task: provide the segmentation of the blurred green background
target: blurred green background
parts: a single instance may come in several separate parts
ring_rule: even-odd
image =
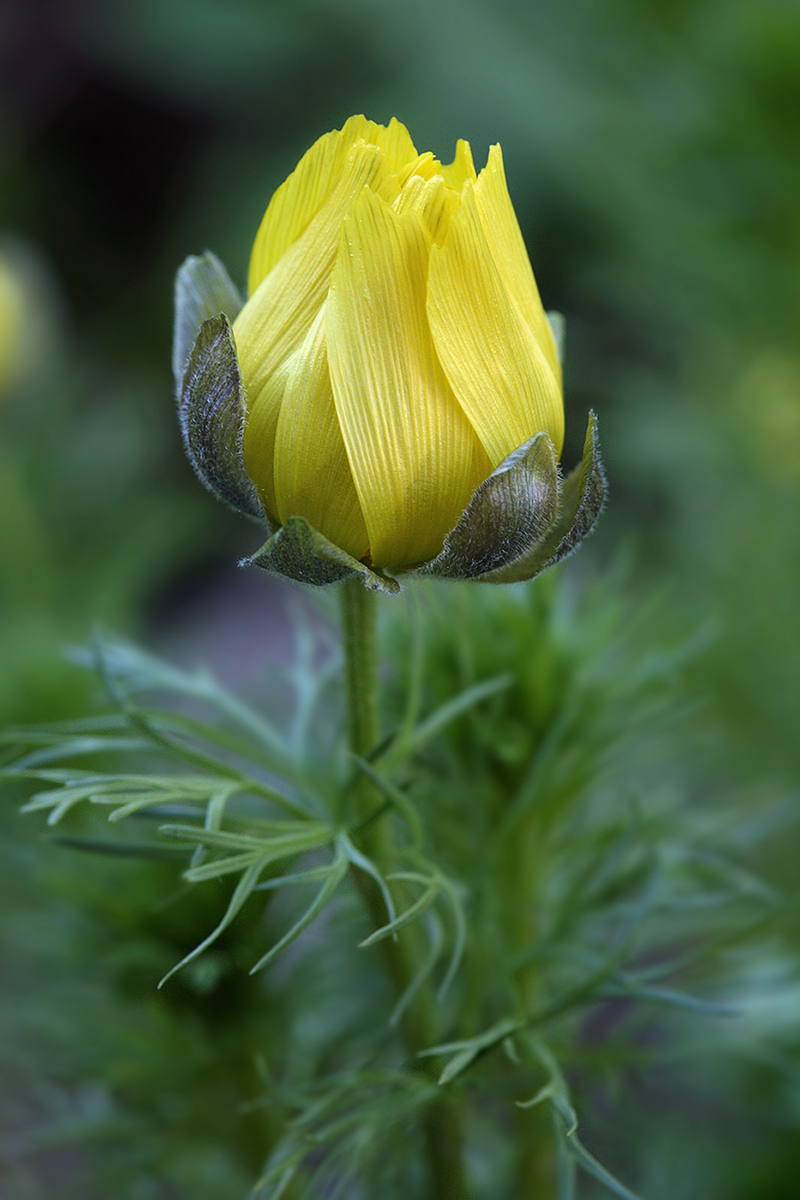
[[[705,645],[689,670],[706,736],[705,777],[762,807],[795,791],[800,771],[800,139],[800,7],[795,0],[427,0],[76,0],[72,3],[10,1],[0,12],[0,256],[17,281],[23,318],[0,376],[0,720],[4,725],[80,713],[94,687],[64,661],[63,645],[86,639],[94,624],[136,636],[185,662],[206,657],[229,679],[247,681],[257,663],[288,656],[287,589],[231,565],[254,546],[255,531],[226,513],[199,489],[182,454],[170,395],[171,280],[185,255],[212,248],[243,283],[251,242],[269,196],[313,140],[355,112],[406,122],[417,145],[449,160],[457,137],[467,137],[480,164],[493,141],[502,143],[511,190],[545,303],[567,315],[567,464],[578,457],[588,407],[597,409],[611,486],[610,506],[578,569],[602,573],[626,557],[625,589],[635,606],[662,597],[652,637],[697,629]],[[98,1040],[123,1016],[92,956],[115,935],[82,873],[16,815],[14,796],[3,805],[4,957],[8,959],[0,1016],[15,1045],[0,1093],[0,1117],[14,1136],[57,1108],[104,1103],[91,1089],[104,1055],[84,1035],[87,1008],[97,1014]],[[666,1095],[650,1129],[634,1128],[626,1154],[655,1196],[732,1200],[795,1200],[800,1160],[799,1022],[783,1013],[764,1059],[704,1084],[689,1121],[685,1093]],[[33,1140],[31,1174],[8,1176],[8,1200],[37,1195],[73,1161]],[[761,867],[773,881],[795,886],[800,839],[792,825]],[[116,1193],[137,1199],[190,1192],[148,1190],[145,1170]],[[142,1009],[134,1003],[134,1037],[148,1040]]]

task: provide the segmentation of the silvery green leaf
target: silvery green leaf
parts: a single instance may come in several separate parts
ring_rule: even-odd
[[[530,579],[569,555],[593,529],[605,503],[606,495],[606,482],[599,450],[597,417],[594,412],[590,412],[581,465],[562,482],[558,516],[539,543],[532,544],[528,552],[518,560],[483,577],[488,582],[516,582]]]
[[[201,482],[218,498],[234,509],[264,523],[268,522],[254,486],[245,469],[242,446],[246,400],[229,321],[225,315],[221,314],[203,322],[189,356],[179,395],[179,416],[186,452]]]
[[[232,322],[241,310],[243,301],[222,263],[213,253],[206,251],[201,255],[188,257],[177,272],[175,283],[175,309],[172,366],[179,398],[188,359],[201,325],[210,318],[223,314]]]
[[[363,585],[372,590],[395,593],[401,589],[399,583],[390,577],[379,574],[328,540],[301,517],[293,516],[288,519],[259,551],[241,562],[242,566],[253,565],[302,583],[320,586],[338,582],[353,574],[361,574]]]
[[[437,558],[420,569],[421,573],[457,579],[479,579],[519,562],[543,540],[559,513],[559,490],[558,467],[555,450],[548,434],[543,431],[511,453],[476,490],[460,520],[445,539],[444,548]]]
[[[291,927],[250,970],[251,975],[266,967],[307,928],[309,927],[326,906],[349,870],[349,861],[341,852],[329,866],[327,876],[320,889],[305,911]]]
[[[579,1166],[622,1200],[641,1200],[638,1196],[616,1179],[583,1145],[578,1137],[578,1122],[576,1113],[572,1105],[567,1082],[557,1061],[547,1046],[537,1039],[525,1038],[525,1043],[533,1052],[548,1072],[549,1080],[530,1100],[516,1103],[520,1109],[529,1109],[547,1100],[551,1104],[559,1147],[558,1171],[559,1181],[559,1200],[575,1200],[575,1165]]]
[[[522,1025],[520,1018],[510,1018],[506,1017],[495,1023],[491,1028],[472,1038],[436,1045],[417,1052],[417,1057],[427,1057],[443,1054],[454,1054],[443,1070],[438,1081],[440,1086],[444,1086],[461,1074],[479,1057],[496,1047],[518,1031]]]

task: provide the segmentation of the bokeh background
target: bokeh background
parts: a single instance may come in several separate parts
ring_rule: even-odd
[[[311,142],[355,112],[406,122],[418,146],[448,160],[458,137],[468,138],[479,163],[494,140],[503,145],[511,191],[546,305],[567,315],[567,462],[578,458],[588,408],[598,410],[613,499],[580,569],[616,573],[633,606],[654,607],[652,637],[696,636],[683,685],[697,700],[706,748],[701,785],[749,796],[755,813],[796,792],[800,767],[800,8],[795,0],[253,0],[10,0],[0,13],[0,724],[80,714],[95,685],[69,665],[62,648],[99,626],[136,637],[183,663],[206,658],[227,679],[248,687],[254,669],[291,654],[286,589],[231,565],[254,547],[253,532],[199,489],[183,457],[174,417],[169,369],[173,273],[186,254],[212,248],[242,282],[252,239],[269,196]],[[2,806],[3,978],[3,1145],[29,1167],[0,1183],[3,1200],[42,1195],[85,1162],[87,1130],[106,1121],[115,1095],[142,1109],[148,1074],[128,1062],[155,1052],[118,962],[147,878],[137,876],[109,916],[105,877],[43,842],[9,797]],[[681,1085],[647,1127],[630,1126],[628,1176],[647,1181],[651,1196],[709,1200],[795,1200],[800,1162],[800,943],[784,930],[773,1011],[751,1042]],[[791,818],[758,866],[771,881],[796,889],[800,838]],[[178,1180],[162,1192],[142,1165],[113,1193],[139,1199],[189,1195]],[[226,1167],[204,1163],[208,1196],[234,1195]],[[70,1121],[84,1131],[68,1151]]]

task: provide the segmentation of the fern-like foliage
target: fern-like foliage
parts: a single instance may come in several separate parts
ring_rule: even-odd
[[[549,1107],[554,1197],[577,1197],[577,1168],[622,1199],[634,1196],[578,1138],[574,1087],[599,1053],[592,1021],[612,1021],[600,1055],[616,1075],[647,1059],[646,1045],[669,1014],[708,1021],[738,1011],[733,978],[723,968],[732,947],[776,926],[792,905],[754,872],[749,855],[779,818],[754,820],[748,808],[703,800],[690,769],[696,711],[676,680],[696,645],[654,650],[645,614],[638,628],[610,587],[586,588],[580,605],[566,575],[528,589],[421,585],[409,608],[398,602],[384,613],[385,738],[363,758],[347,753],[339,719],[340,658],[321,633],[301,628],[293,664],[254,707],[203,671],[181,671],[128,644],[99,641],[76,657],[102,679],[108,704],[97,716],[4,733],[4,779],[29,791],[26,811],[44,814],[57,839],[67,847],[175,867],[186,889],[171,905],[207,893],[203,926],[162,972],[167,1000],[188,980],[196,995],[210,995],[236,974],[256,973],[258,990],[235,1002],[242,1036],[222,1012],[209,1019],[206,1037],[223,1039],[227,1057],[248,1056],[245,1123],[258,1127],[246,1150],[229,1149],[256,1182],[258,1200],[423,1195],[426,1116],[443,1097],[463,1109],[478,1196],[526,1200],[525,1123]],[[412,966],[401,982],[388,980],[381,951],[399,944]],[[369,852],[377,826],[387,832],[380,861]],[[509,1151],[507,1126],[516,1112],[518,1150]]]

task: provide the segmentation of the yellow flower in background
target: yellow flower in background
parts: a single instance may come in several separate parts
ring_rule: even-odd
[[[558,462],[564,430],[560,361],[507,190],[500,147],[491,147],[485,169],[476,174],[467,142],[459,141],[454,162],[444,166],[430,153],[418,154],[405,127],[394,119],[385,127],[358,116],[316,142],[271,200],[252,248],[248,299],[243,301],[221,262],[210,252],[187,258],[177,275],[173,365],[184,444],[198,477],[218,498],[266,527],[269,539],[247,562],[311,585],[325,585],[357,574],[368,589],[398,591],[397,575],[410,572],[499,583],[529,579],[569,554],[594,526],[606,496],[594,413],[590,415],[581,465],[562,479]]]
[[[5,255],[0,255],[0,397],[17,377],[22,357],[25,311],[28,300],[25,287],[19,276],[19,272],[9,261]]]
[[[492,147],[485,168],[477,175],[467,142],[460,141],[453,163],[444,166],[430,153],[418,154],[405,127],[394,119],[386,128],[358,116],[316,142],[272,198],[252,249],[248,300],[232,325],[247,407],[243,439],[244,464],[267,513],[278,525],[297,515],[353,557],[395,572],[434,559],[478,486],[516,448],[544,430],[559,453],[564,424],[559,357],[508,193],[499,145]]]

